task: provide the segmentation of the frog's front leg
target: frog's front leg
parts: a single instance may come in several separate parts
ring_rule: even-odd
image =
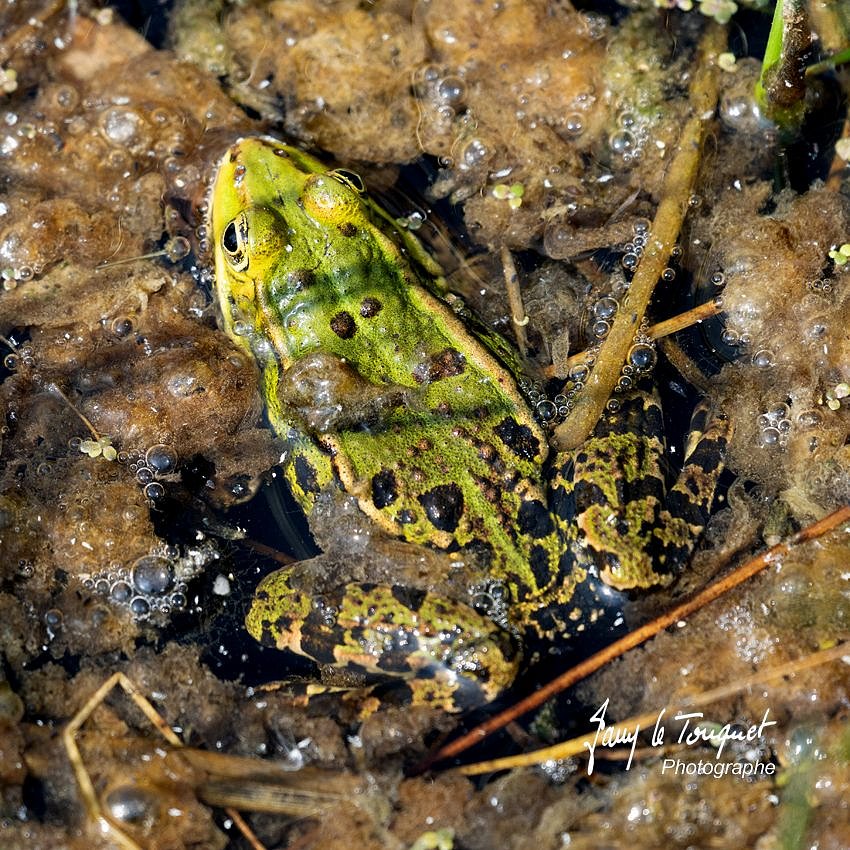
[[[426,591],[383,584],[351,583],[316,594],[300,588],[296,568],[286,568],[270,574],[259,585],[245,623],[250,634],[263,644],[290,650],[314,659],[321,666],[342,669],[373,679],[404,679],[412,702],[454,711],[463,710],[490,701],[510,685],[517,673],[520,657],[509,635],[473,608]]]
[[[655,392],[635,391],[621,398],[618,410],[604,413],[590,438],[578,450],[557,459],[554,487],[557,511],[571,514],[578,528],[577,542],[580,560],[595,564],[604,582],[621,590],[669,584],[686,563],[706,524],[731,433],[731,422],[723,415],[708,418],[708,410],[701,405],[694,414],[683,467],[673,487],[666,491],[664,469],[663,415]]]

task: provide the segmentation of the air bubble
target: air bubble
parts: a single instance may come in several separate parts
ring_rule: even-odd
[[[631,377],[623,375],[619,378],[617,386],[621,391],[626,391],[632,388],[633,382]]]
[[[155,555],[148,555],[140,558],[134,563],[131,569],[131,578],[134,585],[140,593],[149,594],[161,594],[170,588],[174,580],[173,566],[170,561]]]
[[[163,498],[165,494],[165,488],[158,482],[153,482],[146,485],[143,492],[146,498],[153,502],[155,502]]]
[[[542,421],[547,422],[555,418],[557,411],[556,405],[551,401],[547,399],[544,399],[537,403],[535,410],[538,416]]]
[[[780,431],[776,428],[771,427],[763,430],[761,436],[762,445],[767,446],[771,446],[778,445],[780,441]]]
[[[727,345],[733,346],[740,344],[740,338],[738,332],[728,328],[721,333],[721,340]]]
[[[132,594],[132,590],[129,584],[124,581],[119,581],[112,585],[109,594],[110,598],[117,603],[126,603],[130,598]]]
[[[639,256],[633,252],[631,253],[627,253],[623,255],[620,261],[622,267],[628,271],[632,271],[637,267],[639,260]]]
[[[774,355],[770,350],[764,349],[760,349],[752,356],[752,362],[757,368],[764,369],[771,368],[774,364]]]
[[[6,355],[3,362],[6,369],[13,371],[17,369],[20,363],[20,359],[17,354],[11,353]]]
[[[151,607],[147,599],[141,596],[135,596],[130,603],[130,609],[133,614],[138,617],[144,616],[150,613]]]
[[[154,794],[136,785],[123,785],[110,790],[105,796],[104,801],[110,814],[115,820],[126,823],[139,823],[154,818],[157,813],[157,802]]]
[[[145,466],[141,466],[136,472],[136,480],[143,484],[147,484],[154,480],[154,474],[152,470]]]
[[[611,150],[616,154],[623,155],[630,152],[635,148],[636,142],[635,136],[629,130],[621,130],[610,135],[609,142]]]
[[[573,136],[578,136],[583,132],[584,124],[582,115],[578,113],[571,113],[565,117],[565,128],[568,133]]]
[[[586,381],[590,373],[590,370],[586,364],[578,364],[569,369],[568,377],[572,380],[578,382],[582,382]]]
[[[463,149],[462,158],[464,165],[468,168],[473,168],[481,164],[486,158],[488,154],[488,150],[482,141],[478,139],[471,139]]]
[[[606,336],[610,330],[610,325],[607,321],[599,320],[592,325],[592,331],[593,335],[600,339]]]
[[[725,275],[722,271],[718,271],[710,276],[710,282],[715,286],[720,287],[724,285],[726,281]]]
[[[121,316],[114,319],[111,325],[111,330],[114,335],[120,338],[126,337],[133,332],[133,324],[130,318]]]
[[[594,304],[592,309],[595,316],[599,319],[605,320],[610,319],[617,313],[618,307],[618,303],[614,298],[608,297],[603,297]]]
[[[637,371],[642,372],[651,370],[655,365],[657,361],[657,355],[653,346],[646,343],[638,343],[633,345],[628,354],[628,361]]]
[[[661,274],[661,279],[666,282],[672,282],[676,277],[676,273],[674,269],[670,267],[666,267]]]
[[[440,81],[437,87],[437,96],[443,102],[452,106],[456,106],[462,102],[466,92],[466,88],[464,82],[460,78],[453,76],[449,76]]]
[[[175,451],[169,447],[163,444],[158,444],[149,448],[145,455],[145,464],[152,469],[155,474],[160,475],[165,475],[173,472],[177,464],[178,459]]]
[[[621,406],[620,401],[611,397],[606,404],[606,408],[608,411],[613,413],[619,411]]]
[[[62,611],[58,609],[48,609],[44,615],[44,621],[46,626],[50,629],[54,631],[58,629],[62,626],[64,620],[64,616]]]

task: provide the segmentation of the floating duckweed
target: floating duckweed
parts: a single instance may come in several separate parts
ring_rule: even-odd
[[[156,475],[164,475],[173,472],[177,464],[177,456],[173,449],[163,444],[158,444],[149,448],[145,455],[145,463]]]
[[[850,243],[845,243],[835,248],[832,249],[827,253],[837,266],[844,266],[850,259]]]
[[[839,383],[834,387],[833,392],[835,398],[840,399],[845,398],[850,395],[850,384],[844,383]]]
[[[774,364],[774,355],[769,349],[760,349],[752,356],[752,362],[757,368],[764,369],[771,368]]]
[[[154,555],[148,555],[140,558],[134,563],[131,569],[131,580],[138,592],[145,594],[161,594],[170,588],[174,580],[174,572],[172,563],[164,558]]]

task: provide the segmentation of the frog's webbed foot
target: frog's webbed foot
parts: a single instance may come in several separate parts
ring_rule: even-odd
[[[594,564],[605,583],[622,590],[669,584],[687,561],[707,521],[717,482],[722,469],[732,425],[721,415],[709,420],[707,408],[699,406],[694,415],[684,466],[674,486],[665,493],[663,419],[656,394],[636,390],[620,399],[620,409],[603,415],[590,438],[577,450],[559,458],[553,482],[556,496],[562,491],[558,512],[571,511],[580,533],[576,537],[580,560]]]
[[[280,375],[278,387],[278,398],[286,410],[288,418],[298,421],[309,433],[323,434],[366,425],[379,420],[380,416],[388,410],[402,406],[408,401],[412,391],[402,386],[374,384],[366,380],[349,364],[337,356],[316,352],[301,358]]]
[[[485,616],[468,606],[426,591],[385,584],[351,583],[314,594],[300,587],[293,567],[270,574],[260,583],[245,622],[250,634],[262,643],[297,652],[313,659],[321,666],[345,669],[365,678],[402,678],[413,702],[455,711],[490,701],[513,682],[520,659],[510,636]]]

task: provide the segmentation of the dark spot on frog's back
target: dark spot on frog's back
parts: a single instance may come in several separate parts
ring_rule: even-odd
[[[523,501],[518,514],[517,521],[520,532],[529,535],[535,539],[541,539],[552,533],[554,529],[554,524],[549,510],[538,500]]]
[[[338,229],[343,236],[350,238],[357,234],[357,229],[355,225],[350,222],[344,222],[340,224]]]
[[[426,596],[426,592],[419,589],[398,585],[394,585],[391,589],[392,596],[405,608],[413,612],[418,612],[421,607]]]
[[[306,493],[320,493],[320,488],[318,483],[316,470],[306,459],[303,455],[298,455],[295,459],[294,464],[295,476],[298,486]]]
[[[420,384],[425,383],[432,383],[443,379],[460,375],[464,373],[466,366],[466,360],[463,354],[453,348],[447,348],[442,351],[431,356],[428,362],[418,364],[413,370],[412,374],[415,381]]]
[[[452,532],[456,530],[463,512],[464,505],[463,494],[458,484],[452,484],[439,485],[417,497],[423,507],[428,519],[438,530]]]
[[[392,470],[382,469],[372,477],[372,500],[375,506],[380,509],[391,505],[398,497],[396,477]]]
[[[337,336],[343,339],[349,339],[354,336],[356,329],[356,324],[352,316],[347,311],[341,311],[331,318],[330,327]]]
[[[513,417],[507,417],[494,427],[494,432],[511,451],[520,458],[527,460],[532,460],[537,457],[540,451],[539,441],[528,426],[519,424]]]
[[[380,312],[383,306],[382,302],[378,299],[373,297],[367,297],[362,300],[360,308],[360,315],[364,318],[372,318]]]

